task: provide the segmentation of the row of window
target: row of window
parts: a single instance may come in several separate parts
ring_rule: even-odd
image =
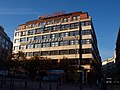
[[[38,34],[42,32],[46,33],[50,31],[64,30],[69,28],[72,29],[76,28],[81,25],[82,26],[86,26],[91,24],[91,22],[89,21],[86,21],[79,23],[80,22],[68,24],[53,26],[48,27],[42,26],[44,27],[34,30],[24,31],[20,32],[16,32],[15,35],[16,36],[21,36],[19,35],[23,36],[28,35]]]
[[[29,43],[26,47],[26,45],[22,46],[18,47],[20,46],[15,46],[14,49],[15,50],[23,49],[21,50],[26,49],[39,48],[51,47],[60,46],[72,45],[79,44],[79,41],[77,40],[73,40],[69,41],[64,41],[58,42],[44,43],[40,44],[42,43],[30,44]]]
[[[8,50],[9,48],[9,46],[4,44],[0,45],[3,47],[1,48]]]
[[[15,39],[14,42],[14,43],[21,42],[31,41],[36,40],[43,40],[57,38],[61,37],[74,36],[79,35],[79,30],[75,31],[67,32],[62,33],[50,34],[39,36],[35,36],[33,37],[34,36],[30,37],[25,38],[27,37],[23,38],[20,38],[20,41],[19,39]]]
[[[19,39],[15,39],[14,42],[14,43],[23,42],[29,41],[40,40],[44,40],[56,38],[62,37],[73,36],[79,35],[79,30],[75,31],[67,32],[62,33],[50,34],[39,36],[35,36],[33,37],[34,36],[30,37],[25,38],[27,37],[23,38],[20,38],[20,41]],[[87,35],[91,34],[91,30],[82,30],[81,33],[81,35]]]
[[[26,31],[18,32],[15,33],[15,36],[19,36],[22,35],[20,36],[30,35],[37,34],[43,32],[47,32],[51,31],[62,30],[70,28],[74,28],[79,26],[79,23],[74,23],[70,24],[60,25],[47,27],[44,26],[41,28],[34,30],[30,30]]]
[[[9,48],[9,44],[8,40],[4,38],[0,35],[0,44],[2,48],[8,50]]]
[[[8,41],[0,35],[0,40],[3,44],[8,45]]]
[[[70,41],[63,41],[57,42],[53,42],[49,43],[51,42],[47,43],[39,43],[33,44],[29,44],[26,46],[27,45],[21,46],[16,46],[15,45],[14,50],[17,50],[22,49],[20,50],[27,49],[37,48],[41,48],[50,47],[61,46],[74,45],[79,44],[79,40],[72,40]],[[93,42],[89,39],[85,39],[80,42],[83,44],[90,44]]]
[[[32,24],[28,25],[27,24],[25,28],[32,28],[45,25],[48,25],[60,23],[62,22],[62,23],[66,22],[79,20],[80,16],[74,16],[71,18],[63,18],[56,20],[50,20],[46,22],[39,22],[36,24]]]
[[[48,51],[34,52],[29,52],[25,54],[28,56],[34,56],[39,55],[37,56],[42,56],[55,55],[63,55],[67,54],[65,55],[70,54],[79,54],[79,49],[71,49],[67,50],[58,50]],[[86,52],[81,54],[87,54],[92,52],[87,52],[91,50],[92,49],[83,49],[82,52]]]

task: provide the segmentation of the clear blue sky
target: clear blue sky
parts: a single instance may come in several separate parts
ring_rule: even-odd
[[[92,18],[96,34],[97,35],[98,45],[102,59],[105,59],[113,56],[113,52],[115,48],[115,46],[118,30],[120,23],[120,0],[1,0],[0,5],[0,25],[2,25],[5,29],[5,31],[11,39],[13,41],[14,30],[18,27],[18,25],[22,24],[30,20],[32,20],[37,19],[39,15],[48,14],[52,14],[50,13],[63,10],[67,13],[71,12],[78,11],[88,12],[89,14]]]

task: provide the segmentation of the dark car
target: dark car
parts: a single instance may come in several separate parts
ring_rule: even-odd
[[[42,80],[45,81],[58,81],[59,79],[59,77],[55,76],[44,76]]]
[[[119,78],[113,78],[113,84],[120,84],[120,82]]]

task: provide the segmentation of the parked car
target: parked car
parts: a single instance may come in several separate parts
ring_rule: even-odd
[[[106,78],[106,84],[112,84],[112,78]]]
[[[43,80],[44,81],[58,81],[63,79],[64,75],[64,71],[62,70],[48,70],[47,73],[47,75],[43,77],[42,81]]]
[[[60,76],[54,75],[47,75],[49,76],[44,76],[42,80],[45,81],[58,81],[60,78]]]
[[[113,84],[120,84],[120,82],[119,78],[113,78]]]

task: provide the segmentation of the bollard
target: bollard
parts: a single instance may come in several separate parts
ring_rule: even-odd
[[[11,83],[11,89],[13,90],[14,86],[14,78]]]
[[[52,84],[49,84],[49,90],[52,90]]]
[[[56,90],[59,90],[59,83],[57,83]]]
[[[83,90],[82,85],[80,82],[79,86],[79,90]]]
[[[41,90],[41,80],[39,83],[39,90]]]
[[[4,77],[4,85],[6,85],[6,79]]]
[[[27,90],[27,79],[25,82],[25,90]]]
[[[0,86],[2,89],[3,85],[3,80],[1,78],[1,84]]]
[[[9,84],[11,88],[12,84],[12,77],[10,80],[10,84]]]

